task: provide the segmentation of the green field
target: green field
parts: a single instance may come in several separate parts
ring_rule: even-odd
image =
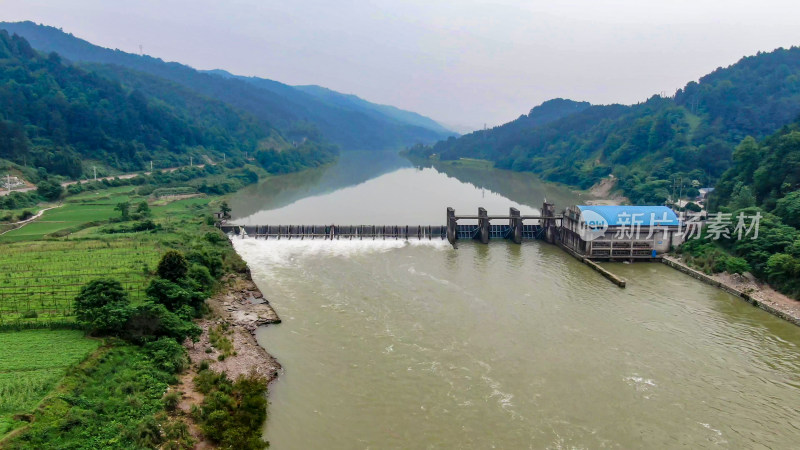
[[[86,193],[70,197],[59,207],[46,211],[41,218],[23,227],[12,230],[0,236],[0,243],[36,240],[48,237],[57,237],[52,234],[77,231],[88,223],[107,221],[111,218],[120,215],[114,209],[119,202],[131,201],[131,193],[135,187],[127,186]]]
[[[204,196],[167,202],[136,195],[131,185],[69,196],[61,207],[48,211],[38,220],[22,228],[14,230],[0,237],[0,326],[18,324],[71,322],[73,318],[72,304],[81,287],[93,279],[110,276],[120,281],[129,294],[132,302],[137,303],[145,298],[145,289],[153,270],[166,247],[180,245],[187,240],[183,233],[189,228],[197,228],[197,222],[207,215],[209,198]],[[147,232],[110,234],[103,230],[116,224],[108,222],[121,214],[114,209],[120,202],[130,202],[133,206],[142,201],[150,201],[153,221],[162,228],[156,233]]]
[[[82,286],[92,279],[109,276],[115,277],[122,283],[134,302],[143,300],[148,271],[155,267],[160,256],[156,242],[145,235],[136,239],[124,237],[111,240],[40,241],[5,244],[0,255],[0,325],[21,321],[58,321],[71,320],[73,300]]]
[[[12,426],[13,415],[31,412],[54,387],[64,375],[67,368],[82,361],[99,346],[100,341],[86,338],[81,331],[67,330],[28,330],[15,332],[0,332],[0,386],[0,437]]]

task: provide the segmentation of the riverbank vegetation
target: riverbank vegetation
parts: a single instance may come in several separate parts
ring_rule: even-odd
[[[5,448],[25,448],[55,446],[78,448],[192,448],[191,424],[202,424],[204,438],[216,442],[248,442],[244,448],[257,448],[266,411],[266,381],[256,376],[229,381],[223,373],[213,394],[225,402],[205,406],[193,416],[175,408],[176,395],[180,401],[178,376],[191,366],[183,342],[196,340],[201,331],[192,320],[208,313],[203,300],[220,288],[217,279],[229,273],[245,273],[246,267],[223,234],[213,226],[212,212],[223,209],[219,197],[202,193],[203,187],[236,182],[235,188],[255,179],[243,169],[190,169],[81,186],[63,199],[63,206],[47,212],[38,221],[2,236],[4,251],[0,258],[4,274],[0,281],[0,339],[25,339],[25,333],[48,333],[59,342],[58,364],[39,374],[37,358],[17,359],[19,368],[0,367],[0,392],[19,392],[14,396],[4,396],[0,412],[0,438]],[[236,422],[236,432],[218,430],[218,425],[233,426],[233,421],[214,421],[223,405]],[[155,190],[194,188],[193,194],[167,192],[154,197]],[[68,346],[82,343],[88,343],[88,350],[77,356]],[[25,378],[24,387],[14,375],[20,370],[37,376]],[[104,341],[102,348],[81,364],[82,359]],[[70,332],[73,342],[56,334]],[[259,414],[247,409],[264,406]],[[141,223],[152,223],[153,227],[137,228]]]
[[[2,353],[0,360],[0,437],[16,427],[25,424],[30,418],[29,414],[58,383],[64,375],[67,369],[79,363],[99,347],[100,341],[88,338],[79,330],[59,330],[40,329],[15,332],[5,331],[0,333],[0,346]],[[54,341],[58,343],[57,351],[53,346]]]
[[[689,261],[702,268],[716,272],[726,270],[731,263],[738,268],[735,272],[749,271],[782,292],[800,300],[800,212],[800,124],[794,124],[783,128],[761,142],[749,137],[743,140],[733,153],[733,166],[724,173],[708,204],[712,211],[730,215],[735,222],[740,213],[750,217],[761,214],[757,239],[733,237],[729,239],[712,240],[706,235],[702,240],[690,240],[680,248]]]

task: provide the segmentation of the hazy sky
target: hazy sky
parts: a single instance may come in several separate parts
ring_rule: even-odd
[[[727,66],[745,55],[800,44],[800,1],[678,0],[661,1],[635,0],[422,1],[250,0],[210,1],[132,0],[32,0],[16,1],[0,0],[1,20],[31,20],[61,28],[99,45],[138,53],[140,43],[147,54],[205,69],[222,68],[237,74],[265,77],[291,84],[317,84],[374,101],[416,111],[448,124],[475,128],[507,122],[549,98],[562,97],[598,103],[635,103],[661,91],[669,93],[719,66]]]

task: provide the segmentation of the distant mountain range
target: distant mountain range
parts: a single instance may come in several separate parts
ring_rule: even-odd
[[[33,48],[45,52],[55,52],[75,64],[95,63],[117,65],[169,80],[202,95],[221,101],[234,108],[249,113],[264,126],[276,128],[290,141],[295,134],[307,134],[309,127],[316,128],[323,138],[339,145],[342,150],[358,149],[363,150],[399,148],[419,142],[431,143],[454,134],[427,117],[389,106],[374,104],[352,95],[343,94],[316,86],[290,86],[273,80],[233,75],[223,70],[199,71],[182,64],[100,47],[55,28],[27,22],[0,22],[0,28],[21,36],[28,40]]]
[[[123,171],[144,170],[153,161],[158,168],[186,165],[192,157],[198,162],[208,157],[240,167],[247,152],[270,173],[286,173],[327,163],[335,159],[337,148],[320,137],[315,129],[297,129],[290,133],[283,132],[254,116],[166,79],[116,65],[98,64],[67,65],[57,53],[44,54],[34,50],[26,39],[0,29],[0,166],[4,169],[17,168],[41,180],[51,173],[79,179],[93,165]]]
[[[539,173],[543,178],[586,188],[612,173],[619,181],[618,186],[633,202],[662,204],[675,194],[676,184],[686,184],[683,193],[696,191],[696,185],[712,186],[730,166],[734,149],[747,135],[760,139],[797,120],[800,115],[800,48],[794,47],[747,57],[726,68],[720,68],[677,91],[674,97],[653,96],[645,102],[633,105],[590,105],[585,102],[557,99],[546,102],[512,122],[487,130],[476,131],[456,139],[443,140],[431,146],[419,145],[408,150],[415,157],[451,160],[467,157],[491,160],[500,168]]]

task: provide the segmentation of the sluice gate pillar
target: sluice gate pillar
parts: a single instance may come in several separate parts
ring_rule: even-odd
[[[446,236],[449,243],[454,246],[456,245],[456,236],[457,222],[455,216],[455,212],[452,207],[448,207],[446,215]]]
[[[482,207],[478,207],[478,228],[477,233],[474,238],[484,244],[488,244],[489,240],[489,229],[490,223],[487,211]]]
[[[511,207],[510,210],[509,226],[510,228],[509,238],[516,244],[521,244],[522,240],[522,232],[523,228],[522,226],[523,222],[522,221],[520,212],[518,209]]]
[[[541,214],[542,218],[541,223],[543,227],[546,241],[551,244],[555,243],[558,232],[555,220],[555,205],[546,201],[543,204]]]

